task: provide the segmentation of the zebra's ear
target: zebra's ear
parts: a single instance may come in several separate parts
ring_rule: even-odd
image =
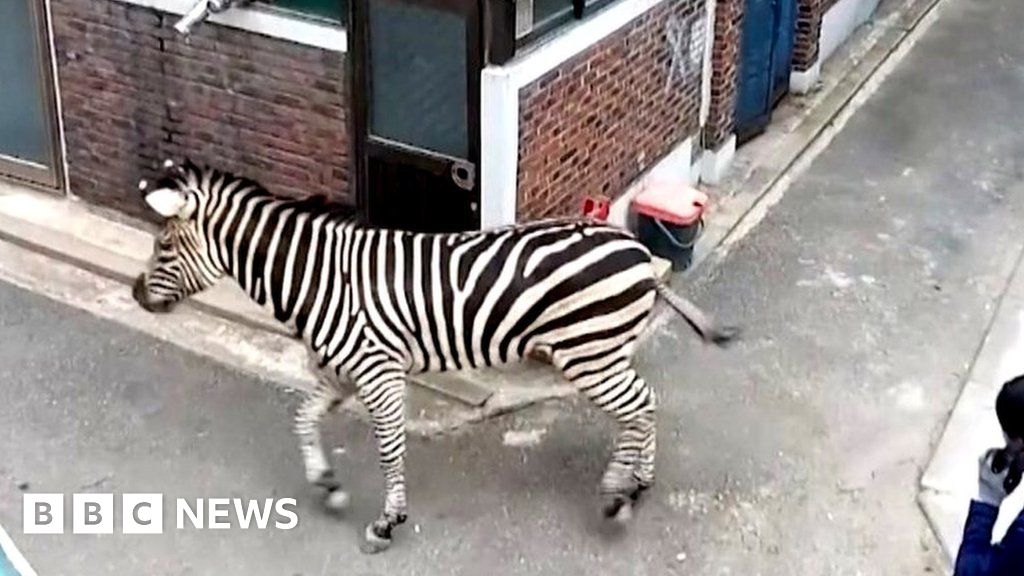
[[[188,204],[188,200],[185,194],[179,190],[170,188],[159,188],[145,194],[145,202],[156,212],[165,218],[169,218],[177,216],[182,216],[185,211]]]

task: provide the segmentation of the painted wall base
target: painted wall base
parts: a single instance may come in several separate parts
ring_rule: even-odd
[[[858,27],[869,20],[881,0],[839,0],[824,14],[821,27],[819,46],[819,62],[826,61],[835,51],[853,32]]]
[[[736,150],[736,135],[730,135],[730,137],[715,150],[707,150],[703,151],[700,161],[700,181],[708,184],[715,185],[721,183],[733,161]]]
[[[809,70],[791,72],[789,92],[796,94],[806,94],[812,91],[819,81],[821,69],[821,60],[819,59]]]
[[[609,210],[608,222],[631,230],[635,229],[635,220],[630,210],[630,205],[634,197],[642,191],[650,184],[654,182],[673,181],[691,183],[695,182],[697,176],[693,172],[693,166],[691,162],[693,151],[693,138],[691,137],[683,141],[642,175],[633,182],[621,196],[612,203]]]

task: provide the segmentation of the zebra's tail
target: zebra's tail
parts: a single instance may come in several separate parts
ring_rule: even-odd
[[[658,281],[656,285],[657,294],[669,304],[698,334],[707,343],[711,343],[724,348],[740,336],[740,328],[731,326],[719,326],[691,301],[675,293],[665,283]]]

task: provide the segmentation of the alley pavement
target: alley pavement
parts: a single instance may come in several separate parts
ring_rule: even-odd
[[[626,533],[609,529],[599,517],[596,486],[610,449],[613,427],[602,415],[580,400],[543,405],[441,436],[410,438],[408,472],[411,517],[387,553],[368,557],[357,552],[362,527],[376,512],[382,485],[371,431],[361,421],[334,416],[325,429],[340,476],[353,493],[353,506],[343,517],[326,513],[305,483],[288,416],[297,399],[268,382],[247,377],[169,345],[0,282],[0,522],[40,575],[368,575],[372,574],[893,575],[939,573],[944,569],[939,548],[915,500],[919,479],[1024,245],[1024,41],[1024,3],[1011,0],[945,0],[936,23],[762,222],[721,260],[675,283],[721,319],[744,326],[745,339],[727,351],[703,347],[682,322],[660,315],[637,366],[660,393],[659,480]],[[163,535],[25,535],[21,531],[22,492],[153,492],[175,497],[296,498],[299,523],[294,530],[174,530],[172,517]]]

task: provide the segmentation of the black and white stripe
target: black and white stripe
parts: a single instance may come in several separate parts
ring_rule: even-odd
[[[655,393],[630,366],[636,342],[660,293],[706,340],[723,344],[732,333],[715,328],[693,304],[671,293],[655,279],[649,252],[628,233],[616,227],[589,221],[549,221],[489,231],[454,234],[421,234],[362,226],[348,210],[321,200],[290,200],[273,196],[253,182],[218,171],[185,164],[146,193],[174,191],[182,195],[181,209],[167,222],[157,242],[151,268],[136,285],[136,298],[148,309],[159,311],[212,284],[219,276],[232,276],[252,299],[266,307],[308,345],[322,382],[298,411],[295,427],[302,440],[308,480],[328,489],[330,501],[340,505],[348,498],[341,492],[320,446],[318,423],[348,393],[356,393],[373,418],[386,482],[384,511],[367,529],[367,545],[379,550],[388,544],[392,528],[405,520],[404,439],[404,391],[406,374],[480,367],[518,360],[535,351],[544,352],[569,381],[621,424],[612,459],[601,483],[608,515],[627,515],[633,499],[654,481]]]

